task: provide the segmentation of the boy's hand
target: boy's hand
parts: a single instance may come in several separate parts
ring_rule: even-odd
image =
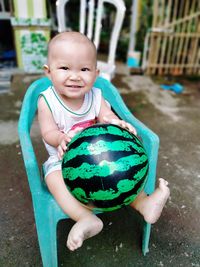
[[[117,118],[112,118],[110,119],[106,117],[103,117],[104,122],[107,123],[115,124],[122,127],[122,128],[126,129],[135,135],[137,135],[137,132],[135,128],[129,123],[124,121]]]
[[[64,154],[68,148],[67,147],[68,144],[75,135],[80,132],[83,128],[79,127],[75,128],[77,129],[71,130],[66,134],[63,134],[62,138],[59,140],[59,144],[60,143],[58,147],[57,146],[58,156],[59,160],[61,160]]]

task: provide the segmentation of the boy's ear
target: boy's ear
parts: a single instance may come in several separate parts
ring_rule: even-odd
[[[96,69],[96,77],[99,76],[100,72],[100,70],[98,69]]]
[[[50,69],[49,69],[48,65],[44,64],[43,67],[43,69],[47,77],[49,77],[50,73]]]

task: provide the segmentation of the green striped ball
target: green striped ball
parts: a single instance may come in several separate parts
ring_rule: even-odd
[[[68,149],[63,158],[62,165],[62,172],[64,180],[68,189],[79,201],[86,205],[92,206],[103,211],[109,211],[118,209],[133,202],[136,197],[144,187],[146,181],[148,170],[148,159],[144,148],[140,140],[135,135],[124,129],[116,125],[110,124],[96,124],[85,129],[74,137],[68,145]]]

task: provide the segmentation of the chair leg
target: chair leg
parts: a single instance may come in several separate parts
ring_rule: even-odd
[[[55,221],[51,220],[49,216],[44,216],[40,214],[36,220],[37,233],[38,237],[39,245],[42,259],[43,267],[57,267],[58,265],[57,245],[57,225]]]
[[[143,235],[142,246],[142,250],[144,257],[149,251],[149,244],[150,236],[151,228],[151,224],[150,224],[146,222],[144,222]]]

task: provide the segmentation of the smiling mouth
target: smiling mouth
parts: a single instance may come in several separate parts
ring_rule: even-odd
[[[78,88],[82,88],[84,86],[76,85],[67,85],[66,87],[77,89]]]

